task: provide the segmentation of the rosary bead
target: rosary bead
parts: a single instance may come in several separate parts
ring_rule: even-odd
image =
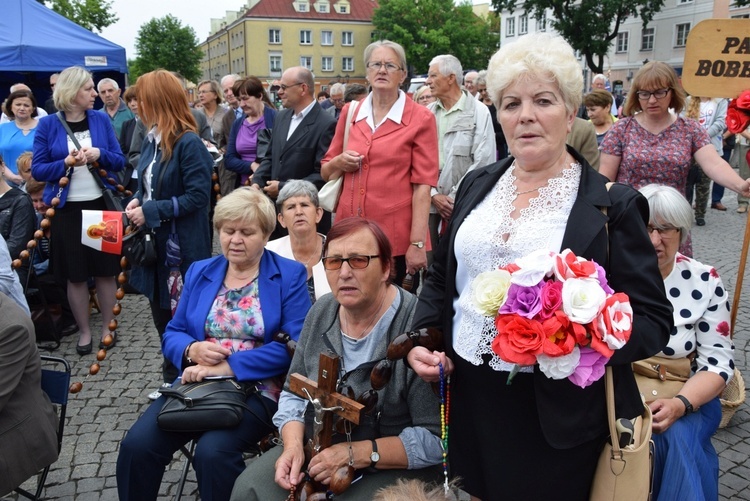
[[[109,346],[114,342],[114,338],[111,333],[105,336],[102,341],[103,344],[108,347]]]
[[[81,390],[83,386],[81,382],[76,382],[72,383],[69,389],[70,394],[75,394],[81,391]]]
[[[50,207],[45,212],[45,216],[48,218],[53,218],[55,215],[55,209]]]
[[[95,375],[99,372],[100,368],[100,366],[98,363],[94,363],[90,366],[89,373],[89,374],[94,375]]]
[[[120,264],[121,268],[125,269],[127,267],[128,263],[127,258],[126,258],[123,256],[120,260]]]
[[[69,183],[69,178],[64,176],[60,179],[59,184],[60,187],[63,188],[67,187]],[[53,206],[58,205],[54,203],[56,198],[57,198],[59,205],[59,199],[60,198],[56,197],[52,199],[52,204]]]
[[[116,319],[111,319],[108,325],[108,327],[110,331],[114,331],[117,329],[118,323]]]
[[[28,249],[32,249],[36,247],[37,245],[37,241],[33,239],[27,243],[27,247]]]
[[[113,314],[117,316],[118,315],[121,313],[122,307],[119,303],[116,303],[113,307]]]
[[[45,218],[40,222],[40,228],[43,230],[47,230],[49,229],[51,224],[49,219]]]
[[[14,269],[18,269],[22,265],[22,261],[19,259],[14,259],[12,262],[12,266]]]
[[[107,171],[104,169],[99,169],[99,175],[102,177],[106,177],[107,175]]]
[[[127,275],[125,272],[121,272],[118,276],[118,283],[122,285],[126,283],[127,281]]]
[[[102,349],[98,350],[96,357],[98,361],[103,361],[106,357],[107,352],[105,349]]]
[[[124,298],[125,294],[125,292],[123,288],[121,287],[116,290],[115,296],[117,300],[121,300]]]
[[[36,230],[34,234],[34,238],[37,240],[38,240],[44,237],[44,232],[41,230]]]
[[[23,260],[25,260],[29,258],[29,251],[27,250],[22,250],[19,255],[19,257]]]

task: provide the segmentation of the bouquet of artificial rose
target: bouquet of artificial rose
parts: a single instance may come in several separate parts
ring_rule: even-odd
[[[551,379],[568,379],[583,389],[602,377],[606,364],[615,350],[622,348],[630,338],[633,313],[628,296],[623,293],[616,293],[608,286],[604,269],[595,262],[578,257],[567,248],[560,254],[544,251],[535,252],[499,269],[478,275],[473,282],[473,302],[482,314],[493,318],[498,332],[492,343],[492,349],[502,360],[520,365],[539,365],[542,372]]]
[[[727,127],[729,131],[735,134],[740,133],[747,129],[750,124],[750,90],[745,90],[735,99],[734,99],[729,103],[727,112],[726,121]]]

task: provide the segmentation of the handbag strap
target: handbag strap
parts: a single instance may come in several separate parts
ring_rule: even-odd
[[[64,128],[69,138],[70,138],[77,150],[81,150],[81,146],[65,119],[63,117],[61,111],[57,111],[56,115],[58,119]],[[89,163],[87,166],[88,169],[101,190],[105,190],[107,189],[94,165]]]
[[[612,447],[613,458],[618,458],[622,456],[616,428],[615,419],[615,404],[614,391],[613,374],[611,366],[607,366],[605,374],[605,392],[606,396],[607,418],[610,435],[610,440]]]
[[[346,120],[345,128],[343,145],[343,149],[347,148],[350,129],[356,112],[361,107],[362,103],[360,102],[355,106],[352,105],[356,102],[352,101],[348,109]]]

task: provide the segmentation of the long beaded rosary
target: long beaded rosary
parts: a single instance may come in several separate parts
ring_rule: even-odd
[[[442,462],[444,478],[444,489],[446,497],[450,493],[447,456],[448,454],[449,422],[450,402],[450,375],[445,376],[443,364],[439,363],[440,380],[441,436],[443,449],[442,458]]]
[[[51,207],[46,210],[45,215],[40,224],[40,229],[35,231],[33,239],[28,242],[26,250],[21,251],[19,258],[12,260],[12,266],[15,270],[20,268],[25,260],[29,259],[31,252],[37,245],[39,240],[44,237],[44,232],[51,228],[51,219],[55,216],[56,210],[60,203],[63,190],[70,182],[73,170],[72,165],[60,179],[58,193],[52,199],[50,203]],[[121,257],[120,264],[122,270],[116,279],[119,285],[115,293],[116,303],[113,308],[113,315],[118,316],[122,310],[120,302],[125,296],[124,284],[128,281],[125,271],[127,264],[126,257]],[[101,348],[96,355],[97,362],[92,363],[84,380],[98,373],[101,368],[99,363],[105,359],[107,354],[107,348]],[[117,329],[118,323],[116,319],[112,319],[108,325],[109,333],[101,340],[105,347],[110,347],[114,341],[113,332]],[[99,175],[106,178],[109,185],[116,185],[117,191],[128,196],[132,194],[121,185],[117,183],[115,179],[107,177],[107,170],[99,169]],[[77,381],[70,385],[69,392],[74,395],[83,389],[83,382]]]

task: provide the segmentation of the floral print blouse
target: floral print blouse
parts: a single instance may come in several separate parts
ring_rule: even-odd
[[[228,349],[233,353],[256,348],[263,346],[265,332],[261,306],[258,291],[258,282],[257,278],[241,288],[230,289],[222,285],[208,313],[205,324],[206,340],[217,344]],[[261,395],[277,402],[283,382],[283,377],[264,379],[256,385]]]

